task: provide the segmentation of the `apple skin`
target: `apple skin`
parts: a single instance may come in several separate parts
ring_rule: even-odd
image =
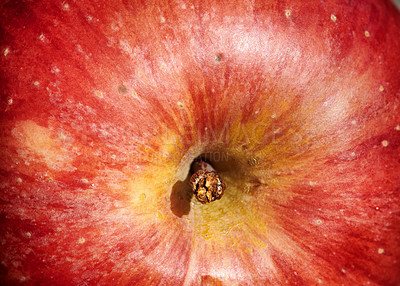
[[[400,14],[389,1],[197,1],[2,1],[0,12],[1,33],[0,248],[0,281],[5,285],[244,285],[400,285]],[[187,178],[191,162],[200,154],[208,154],[228,186],[222,199],[207,205],[200,204],[187,194]]]

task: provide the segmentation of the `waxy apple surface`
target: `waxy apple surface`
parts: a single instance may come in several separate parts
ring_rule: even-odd
[[[39,0],[35,1],[2,1],[0,13],[1,33],[1,106],[0,279],[3,284],[57,285],[399,285],[400,275],[400,14],[389,1],[142,1]],[[190,195],[190,164],[199,155],[211,162],[226,184],[224,197],[205,206]]]

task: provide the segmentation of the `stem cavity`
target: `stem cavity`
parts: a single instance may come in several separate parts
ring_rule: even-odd
[[[194,193],[194,194],[199,201],[204,204],[210,203],[210,202],[221,199],[221,198],[224,193],[226,186],[222,181],[219,175],[210,163],[200,158],[194,161],[192,165],[192,170],[193,174],[190,179],[190,184]]]

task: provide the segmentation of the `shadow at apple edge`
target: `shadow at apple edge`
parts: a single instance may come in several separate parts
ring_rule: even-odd
[[[170,199],[171,210],[176,216],[181,217],[190,213],[190,203],[193,196],[193,193],[189,184],[190,176],[188,175],[186,179],[183,181],[177,181],[172,188]]]

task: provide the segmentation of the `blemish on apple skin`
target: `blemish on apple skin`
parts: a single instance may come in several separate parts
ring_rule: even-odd
[[[121,85],[118,86],[118,92],[123,95],[127,94],[128,90],[126,86],[121,84]]]
[[[29,238],[32,236],[30,232],[26,232],[26,236]]]
[[[366,30],[364,33],[365,37],[368,37],[366,38],[370,37],[370,35],[369,31]]]
[[[40,33],[39,39],[40,41],[44,41],[45,39],[45,37],[43,33],[41,35]]]
[[[12,105],[13,104],[13,100],[11,97],[10,99],[8,99],[7,103],[9,104],[7,105]]]
[[[181,109],[185,108],[184,107],[184,104],[181,102],[177,102],[178,107]]]
[[[334,22],[336,22],[337,21],[337,17],[333,14],[332,13],[330,19]]]
[[[383,248],[379,248],[378,251],[379,254],[383,254],[384,253],[384,249]]]
[[[254,158],[250,158],[248,161],[248,165],[250,166],[254,166],[258,165],[259,162],[258,162],[257,158],[253,157]]]
[[[215,56],[215,61],[217,62],[221,62],[223,58],[223,55],[220,53]]]
[[[321,219],[317,219],[316,221],[315,219],[315,224],[317,225],[321,225],[322,224],[322,220]]]
[[[291,14],[291,11],[289,10],[285,10],[285,14],[286,18],[290,18]]]
[[[383,147],[387,147],[389,144],[390,143],[386,140],[383,140],[381,143]]]
[[[7,56],[9,52],[9,48],[6,48],[3,53],[4,56]]]

